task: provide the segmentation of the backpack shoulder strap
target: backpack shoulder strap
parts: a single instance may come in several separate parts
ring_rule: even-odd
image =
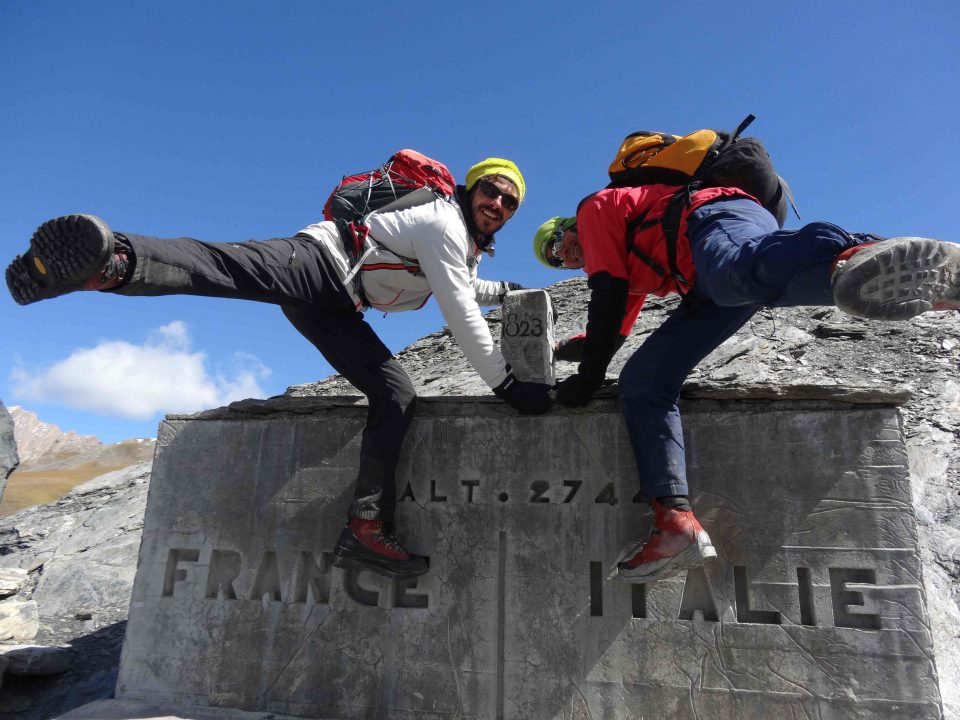
[[[684,209],[690,205],[693,192],[698,189],[701,183],[699,179],[703,172],[724,150],[734,144],[746,128],[757,118],[750,113],[711,155],[708,162],[702,165],[693,181],[681,188],[672,196],[660,221],[664,234],[670,272],[671,276],[675,279],[681,295],[685,294],[690,282],[679,269],[676,262],[680,223]]]
[[[756,118],[754,114],[749,114],[740,124],[733,133],[730,139],[731,142],[735,141],[742,133]]]
[[[626,227],[625,236],[627,252],[633,254],[645,264],[649,266],[659,277],[666,279],[667,273],[660,263],[643,251],[635,241],[635,238],[638,233],[655,226],[661,222],[659,218],[652,219],[648,219],[649,209],[627,222]]]
[[[690,282],[683,274],[677,266],[677,251],[680,223],[683,211],[691,202],[692,185],[688,185],[678,189],[671,198],[660,221],[664,235],[668,261],[671,276],[675,279],[680,294],[684,295],[689,288]]]

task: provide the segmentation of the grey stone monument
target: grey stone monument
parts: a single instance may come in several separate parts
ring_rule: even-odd
[[[543,290],[520,290],[507,293],[501,306],[501,351],[519,380],[537,382],[553,385],[555,381],[554,361],[553,357],[554,339],[553,309],[549,294]]]
[[[365,408],[312,399],[244,403],[236,409],[168,419],[161,428],[114,708],[163,707],[200,718],[208,707],[343,720],[656,718],[730,720],[782,718],[936,720],[941,712],[900,420],[896,407],[819,400],[685,403],[689,466],[697,513],[716,543],[721,558],[704,569],[650,585],[628,585],[610,575],[625,544],[646,535],[650,521],[616,399],[608,397],[581,409],[527,418],[488,398],[422,400],[405,447],[398,483],[399,525],[409,549],[431,556],[431,571],[415,581],[399,582],[333,568],[329,559],[349,502]],[[100,704],[98,718],[119,717]]]

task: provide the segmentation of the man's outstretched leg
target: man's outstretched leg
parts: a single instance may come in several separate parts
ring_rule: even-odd
[[[182,294],[250,300],[281,305],[295,326],[311,340],[340,372],[370,398],[370,416],[361,449],[360,480],[351,518],[335,550],[340,562],[393,576],[418,575],[428,570],[428,559],[408,553],[399,543],[393,523],[395,500],[394,471],[402,439],[411,419],[415,395],[412,383],[362,318],[317,241],[304,236],[238,243],[208,243],[188,238],[161,239],[112,231],[104,221],[92,215],[70,215],[45,222],[35,233],[27,251],[12,262],[5,273],[8,286],[16,302],[23,305],[81,290],[104,290],[138,297]]]
[[[116,238],[104,221],[93,215],[78,214],[57,218],[43,223],[32,236],[29,248],[24,254],[16,257],[6,270],[6,282],[13,298],[20,306],[80,290],[108,290],[122,282],[130,268],[129,248]]]
[[[16,302],[24,305],[80,290],[104,290],[119,294],[135,296],[190,295],[248,300],[281,305],[352,306],[332,264],[327,261],[319,243],[309,237],[299,236],[235,243],[209,243],[190,238],[158,238],[114,231],[101,219],[91,215],[70,215],[47,221],[34,233],[27,251],[8,266],[6,276],[8,287]]]
[[[873,244],[861,245],[848,249],[837,258],[832,277],[833,293],[837,307],[854,316],[882,320],[905,320],[930,310],[947,310],[960,309],[960,245],[931,239],[914,237],[900,237]]]

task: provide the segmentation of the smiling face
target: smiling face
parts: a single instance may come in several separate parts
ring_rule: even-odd
[[[476,228],[481,235],[493,235],[512,217],[517,209],[509,210],[504,206],[505,195],[510,195],[515,201],[519,196],[518,188],[510,181],[498,175],[489,175],[480,179],[472,189],[471,194],[471,208]],[[488,186],[484,185],[485,182],[493,185],[500,193],[492,191]],[[490,197],[491,193],[497,197]]]
[[[582,248],[576,227],[565,230],[559,248],[552,245],[548,245],[545,250],[546,257],[549,263],[553,258],[561,259],[563,269],[578,269],[583,268],[585,264],[585,260]]]

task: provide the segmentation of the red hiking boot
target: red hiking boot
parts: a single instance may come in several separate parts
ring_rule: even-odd
[[[351,518],[341,534],[334,552],[334,565],[341,568],[367,569],[386,576],[397,578],[418,576],[428,571],[429,565],[428,558],[410,553],[402,547],[392,524],[376,520],[357,518]]]
[[[873,244],[863,244],[848,249],[837,258],[832,275],[833,293],[837,307],[854,316],[882,320],[905,320],[930,310],[960,310],[960,245],[926,238],[902,237]]]
[[[673,576],[684,570],[700,566],[716,558],[717,554],[708,535],[691,512],[667,507],[654,500],[654,521],[648,538],[641,548],[628,551],[628,558],[618,564],[618,575],[630,583],[647,583]]]
[[[29,248],[22,256],[17,256],[6,269],[6,282],[12,297],[20,306],[79,290],[106,290],[117,286],[124,278],[130,266],[130,258],[126,250],[118,247],[113,233],[103,220],[93,215],[78,214],[56,218],[43,223],[32,236]]]

